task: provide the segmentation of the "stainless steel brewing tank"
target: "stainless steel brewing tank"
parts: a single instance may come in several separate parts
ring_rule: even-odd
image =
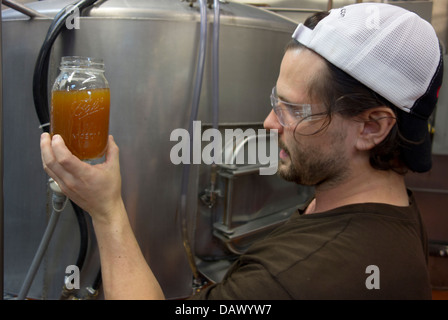
[[[170,139],[171,132],[178,128],[188,128],[198,52],[200,15],[197,2],[191,7],[189,3],[176,0],[110,0],[101,2],[83,12],[78,29],[64,30],[55,43],[50,62],[50,81],[55,78],[61,55],[82,55],[104,58],[111,91],[111,120],[110,131],[119,145],[124,199],[131,223],[142,250],[168,298],[178,298],[190,296],[192,275],[182,243],[181,227],[178,213],[182,167],[170,162],[170,151],[174,144]],[[50,209],[47,191],[47,177],[42,170],[39,146],[40,129],[33,103],[32,90],[32,77],[36,58],[52,20],[43,18],[31,19],[12,10],[7,10],[3,13],[3,94],[5,246],[5,291],[13,294],[18,292],[44,231]],[[275,14],[246,5],[221,2],[221,14],[219,64],[220,97],[219,121],[221,126],[260,126],[270,110],[269,98],[270,90],[275,83],[284,48],[296,24]],[[79,249],[79,232],[72,208],[67,206],[58,225],[44,261],[30,291],[30,297],[53,299],[59,298],[66,267],[74,263]],[[193,245],[201,227],[197,228],[198,196],[204,186],[199,186],[202,176],[207,176],[208,166],[194,165],[191,171],[187,202],[189,231]],[[213,19],[213,9],[208,9],[208,34],[206,63],[198,118],[204,125],[211,124],[211,34]],[[92,232],[89,228],[90,240],[88,256],[81,274],[81,286],[89,286],[98,269],[98,254]],[[50,18],[73,0],[65,1],[44,1],[26,4]],[[204,230],[210,235],[201,234],[201,250],[206,255],[213,254],[214,250],[202,249],[213,242],[212,228],[209,224]],[[238,192],[251,192],[250,188]]]

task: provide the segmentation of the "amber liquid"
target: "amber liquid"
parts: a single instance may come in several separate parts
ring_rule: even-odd
[[[91,90],[68,91],[53,91],[51,102],[51,135],[60,134],[69,150],[81,160],[90,160],[100,158],[104,155],[107,146],[109,126],[110,98],[110,93],[109,89],[89,89]]]

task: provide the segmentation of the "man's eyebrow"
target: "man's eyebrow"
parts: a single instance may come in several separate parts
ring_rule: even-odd
[[[285,98],[285,97],[278,94],[277,89],[275,89],[275,94],[279,100],[282,100],[280,101],[288,103],[290,104],[294,104],[294,103]]]
[[[290,104],[293,102],[291,102],[287,99],[286,99],[282,96],[277,95],[278,99],[282,101],[283,102],[285,102]]]
[[[300,105],[304,103],[291,102],[291,101],[287,99],[282,96],[277,95],[277,98],[281,101],[287,104],[294,105]]]
[[[311,104],[308,102],[292,102],[284,97],[284,96],[278,94],[277,89],[276,87],[275,90],[275,94],[278,99],[283,102],[287,104],[294,105],[298,105]]]

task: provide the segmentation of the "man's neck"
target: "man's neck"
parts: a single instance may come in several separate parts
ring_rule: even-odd
[[[324,184],[316,187],[315,198],[304,213],[315,213],[322,212],[346,205],[360,203],[383,203],[398,206],[409,206],[409,201],[403,176],[391,171],[384,171],[371,168],[365,168],[367,169],[356,173],[352,172],[345,180],[340,182],[336,185],[331,186]]]

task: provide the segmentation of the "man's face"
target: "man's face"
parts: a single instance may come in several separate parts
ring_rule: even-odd
[[[330,186],[336,184],[346,176],[349,170],[347,139],[346,120],[337,115],[332,115],[331,123],[326,129],[314,134],[324,123],[328,122],[328,117],[322,117],[312,120],[305,120],[297,119],[297,123],[291,126],[284,127],[279,123],[275,112],[271,111],[265,121],[265,129],[277,129],[279,133],[279,144],[280,148],[278,174],[287,180],[306,185],[325,185]],[[312,99],[309,94],[309,89],[326,71],[326,66],[324,60],[312,51],[305,49],[293,49],[286,52],[281,65],[280,72],[276,87],[278,96],[280,100],[295,104],[312,104],[312,115],[325,111],[325,107],[316,98]]]

